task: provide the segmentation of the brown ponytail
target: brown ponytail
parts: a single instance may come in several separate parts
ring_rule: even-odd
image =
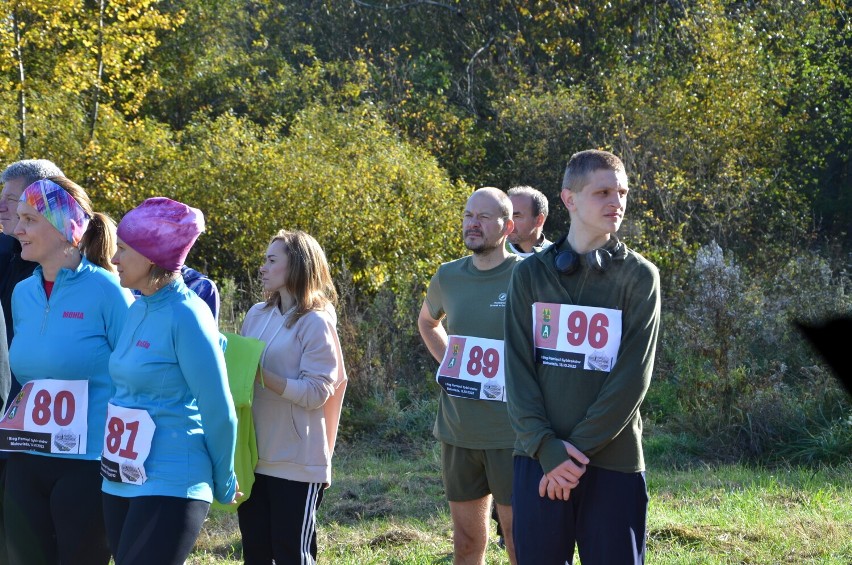
[[[102,213],[93,213],[89,225],[80,242],[79,248],[81,252],[91,262],[111,272],[115,272],[115,266],[110,262],[115,253],[117,245],[116,236],[116,224],[110,217]]]

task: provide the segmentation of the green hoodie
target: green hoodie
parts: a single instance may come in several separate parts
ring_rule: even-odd
[[[539,460],[546,474],[569,458],[561,440],[568,441],[590,458],[590,465],[620,472],[644,471],[644,462],[641,440],[642,425],[639,408],[650,382],[660,321],[660,284],[657,268],[634,251],[624,248],[605,272],[594,271],[582,259],[580,269],[570,275],[560,275],[552,264],[557,251],[569,248],[567,242],[561,241],[515,267],[509,288],[505,320],[506,380],[509,416],[516,435],[515,452]],[[604,308],[621,312],[622,332],[616,360],[610,371],[587,370],[581,367],[568,368],[537,363],[533,337],[533,306],[536,302]],[[617,240],[613,240],[606,246],[612,249]]]

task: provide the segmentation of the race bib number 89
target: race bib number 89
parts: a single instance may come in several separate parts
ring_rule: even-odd
[[[581,369],[610,372],[617,359],[621,340],[622,326],[622,314],[621,310],[550,303],[536,303],[532,305],[534,325],[533,327],[536,362],[545,365],[574,369]]]
[[[503,365],[503,341],[483,338],[449,335],[447,350],[435,378],[448,395],[465,398],[505,402],[505,379]]]
[[[75,454],[85,453],[87,444],[88,380],[63,380],[42,379],[27,382],[19,393],[12,401],[0,424],[0,450],[9,451],[32,451],[48,453]]]

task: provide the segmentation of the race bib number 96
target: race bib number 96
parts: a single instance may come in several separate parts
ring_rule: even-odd
[[[0,423],[0,450],[9,451],[32,451],[48,453],[79,454],[86,452],[88,403],[88,380],[64,380],[42,379],[28,382],[11,402],[7,411]]]
[[[536,303],[532,305],[534,322],[533,329],[536,362],[546,365],[572,369],[581,369],[610,372],[616,362],[621,341],[622,325],[622,314],[621,310],[550,303]]]
[[[448,395],[465,398],[506,402],[503,351],[503,341],[490,339],[453,335],[449,337],[447,350],[436,375],[436,380]]]

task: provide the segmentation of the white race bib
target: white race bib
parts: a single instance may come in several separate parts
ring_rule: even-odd
[[[436,375],[436,380],[448,395],[465,398],[506,402],[503,353],[504,347],[502,340],[453,335],[449,337],[446,353]]]
[[[87,451],[88,380],[65,380],[42,379],[27,382],[12,402],[0,423],[0,450],[9,451],[30,451],[65,454],[81,454]]]
[[[109,403],[107,409],[107,416],[104,437],[104,444],[101,460],[101,476],[110,481],[141,485],[147,480],[144,464],[150,453],[153,437],[156,426],[146,410],[120,407]]]
[[[612,309],[550,303],[536,303],[532,305],[533,313],[533,335],[536,362],[545,365],[573,369],[581,369],[610,372],[617,360],[621,340],[622,326],[622,311]]]

